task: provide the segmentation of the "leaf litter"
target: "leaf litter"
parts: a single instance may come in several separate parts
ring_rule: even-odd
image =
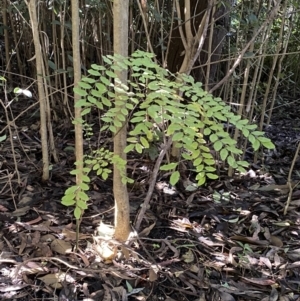
[[[110,178],[105,182],[96,177],[92,179],[89,207],[82,220],[79,239],[79,250],[75,252],[76,229],[72,211],[59,203],[64,192],[74,180],[69,174],[75,159],[67,153],[68,146],[72,145],[72,138],[68,136],[68,129],[57,143],[62,161],[53,165],[51,180],[45,185],[40,182],[38,170],[41,148],[35,137],[34,123],[16,142],[26,153],[17,153],[19,180],[16,174],[9,142],[1,143],[0,192],[0,300],[58,300],[62,301],[81,300],[177,300],[226,300],[300,300],[299,285],[300,258],[299,229],[300,222],[299,209],[300,201],[299,176],[297,172],[293,175],[293,194],[287,215],[282,215],[289,190],[286,181],[294,146],[286,142],[296,138],[285,122],[299,122],[289,120],[276,124],[276,129],[271,127],[266,131],[276,144],[276,150],[266,155],[265,170],[257,163],[245,176],[229,179],[225,176],[197,190],[191,179],[184,178],[177,188],[169,187],[167,174],[161,171],[139,234],[133,232],[129,245],[123,245],[112,239],[113,207],[112,183]],[[133,224],[146,194],[153,162],[147,158],[130,158],[128,171],[136,182],[130,187],[131,215]],[[130,258],[123,258],[114,251],[116,246],[128,248]],[[278,136],[278,132],[286,134]]]

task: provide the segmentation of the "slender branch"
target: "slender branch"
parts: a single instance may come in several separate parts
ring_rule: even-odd
[[[293,186],[292,187],[291,180],[292,172],[294,168],[295,163],[299,153],[300,147],[300,140],[298,143],[297,149],[294,155],[293,161],[292,161],[288,176],[287,182],[289,189],[289,193],[288,197],[284,210],[284,215],[286,215],[288,208],[290,204],[291,199],[293,190],[297,185]]]
[[[156,161],[152,174],[151,178],[150,183],[146,197],[139,213],[135,224],[136,231],[138,231],[147,209],[153,192],[156,182],[158,172],[161,165],[161,163],[166,153],[171,146],[172,144],[172,140],[170,137],[169,139],[164,146],[159,155]]]

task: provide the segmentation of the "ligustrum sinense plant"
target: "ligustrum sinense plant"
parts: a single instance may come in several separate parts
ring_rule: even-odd
[[[215,164],[209,145],[219,154],[221,159],[233,168],[241,172],[248,166],[247,162],[238,160],[243,151],[237,148],[237,143],[224,128],[223,124],[230,124],[239,129],[255,150],[262,146],[266,148],[273,148],[274,146],[268,138],[264,137],[264,133],[256,130],[257,126],[231,112],[230,108],[220,98],[216,98],[203,90],[201,83],[195,82],[193,78],[184,74],[176,75],[172,74],[154,62],[152,54],[136,50],[128,59],[117,55],[104,57],[105,66],[92,65],[88,76],[83,78],[79,84],[80,88],[75,90],[82,98],[78,103],[82,108],[82,115],[88,114],[94,107],[102,111],[103,130],[109,130],[114,133],[124,120],[130,127],[126,152],[136,151],[141,154],[150,150],[157,136],[164,140],[170,137],[182,151],[182,159],[192,161],[198,185],[203,185],[207,179],[217,179]],[[105,180],[111,171],[110,164],[115,159],[121,170],[125,171],[126,163],[104,148],[102,148],[86,157],[84,164],[86,164],[84,182],[89,183],[89,173],[93,170]],[[76,205],[75,217],[86,208],[86,202],[88,198],[85,192],[89,187],[72,187],[67,190],[62,202],[65,206]],[[178,169],[179,162],[169,162],[159,168],[163,170],[171,171],[170,183],[174,185],[178,182],[180,175]],[[127,69],[130,73],[130,79],[127,86],[120,84],[116,78],[115,70]],[[126,108],[119,109],[115,100],[115,93],[121,94],[123,99],[126,103]],[[123,183],[127,183],[131,180],[126,177],[124,172]],[[81,198],[75,203],[75,194],[80,194]],[[71,173],[76,175],[76,169]]]

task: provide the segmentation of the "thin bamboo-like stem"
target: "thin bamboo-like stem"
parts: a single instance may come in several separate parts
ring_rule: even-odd
[[[271,65],[270,71],[268,77],[269,77],[264,95],[262,107],[261,117],[259,125],[259,129],[261,130],[263,129],[265,114],[267,106],[267,102],[270,95],[270,91],[272,87],[273,90],[272,80],[273,82],[273,77],[277,63],[279,56],[273,56],[272,67]],[[283,20],[279,35],[276,47],[276,53],[280,53],[280,50],[282,46],[282,42],[284,25],[284,21]],[[279,81],[278,77],[275,81]],[[287,5],[285,4],[284,4],[285,6]]]
[[[47,121],[47,101],[45,93],[44,86],[43,78],[40,77],[43,73],[43,59],[41,49],[41,45],[38,32],[38,24],[39,24],[37,16],[36,5],[36,0],[25,1],[28,7],[32,26],[32,34],[34,38],[35,51],[36,57],[36,68],[38,91],[39,95],[40,107],[40,115],[41,129],[40,127],[42,150],[43,169],[42,180],[46,182],[49,178],[49,161],[48,144]]]
[[[209,92],[211,93],[218,89],[224,83],[228,80],[242,60],[245,55],[245,54],[254,41],[255,41],[257,37],[265,27],[269,25],[274,19],[276,17],[280,7],[281,1],[279,0],[275,6],[273,8],[266,19],[258,29],[253,35],[251,39],[249,41],[241,51],[232,67],[222,80],[219,81]]]
[[[209,89],[210,78],[211,62],[212,47],[214,28],[214,24],[215,20],[214,17],[211,18],[210,33],[208,45],[208,57],[206,65],[207,66],[205,80],[205,90],[208,91]],[[213,8],[212,15],[213,17],[216,9],[215,6]]]
[[[147,44],[148,51],[152,52],[150,53],[155,53],[153,49],[153,48],[150,37],[148,29],[147,24],[146,16],[144,15],[143,10],[141,6],[141,4],[139,0],[137,0],[137,2],[142,18],[144,26],[145,34],[146,34]],[[154,58],[154,59],[157,63],[156,58]]]
[[[173,0],[173,6],[171,18],[171,26],[169,31],[169,35],[167,44],[165,58],[162,62],[163,67],[166,68],[167,68],[167,65],[168,57],[170,50],[170,44],[172,39],[172,35],[174,20],[175,5],[175,1],[177,0]]]
[[[267,126],[270,123],[275,102],[277,93],[277,91],[280,81],[280,76],[282,69],[282,63],[284,58],[287,51],[287,47],[288,47],[291,34],[292,33],[294,28],[293,28],[292,24],[293,24],[292,20],[287,22],[289,24],[285,24],[286,19],[287,7],[287,3],[286,1],[282,13],[284,17],[283,16],[281,27],[279,39],[281,40],[283,45],[283,49],[282,51],[283,55],[279,57],[278,63],[277,66],[277,76],[275,76],[276,80],[275,85],[272,90],[272,98],[270,107],[267,121],[266,122]],[[284,38],[283,37],[283,32],[284,32],[287,27],[288,31]],[[291,18],[293,18],[293,14],[291,14]],[[280,51],[280,49],[278,49],[278,54]]]
[[[5,54],[6,70],[9,81],[11,83],[12,78],[11,69],[11,65],[10,54],[9,52],[11,48],[10,44],[8,28],[9,28],[7,17],[7,0],[3,0],[2,5],[3,3],[2,12],[3,22],[4,28],[4,32],[5,50]]]

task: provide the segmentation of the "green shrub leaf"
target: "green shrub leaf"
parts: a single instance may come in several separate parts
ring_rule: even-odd
[[[162,165],[160,168],[160,170],[168,171],[171,170],[175,169],[178,165],[178,163],[169,163],[171,164]]]
[[[179,181],[180,175],[179,171],[176,171],[172,173],[170,179],[170,183],[172,186],[176,186],[174,185]]]

